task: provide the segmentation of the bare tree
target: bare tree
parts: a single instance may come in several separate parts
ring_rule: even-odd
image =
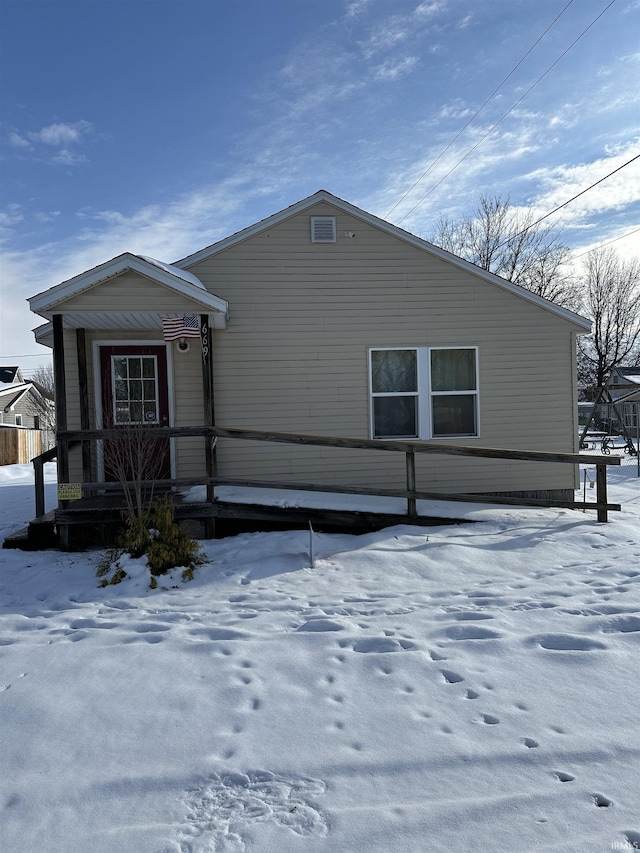
[[[584,387],[602,387],[613,367],[626,362],[633,365],[640,363],[640,259],[623,262],[612,248],[591,251],[586,257],[581,285],[581,311],[592,320],[593,326],[592,334],[579,339],[579,378]]]
[[[168,440],[157,436],[154,429],[142,423],[132,422],[123,425],[108,424],[108,435],[104,442],[104,454],[105,474],[122,485],[129,518],[142,518],[149,504],[153,501],[156,484],[168,475],[166,453]]]
[[[576,306],[575,285],[567,266],[570,250],[562,241],[560,233],[555,226],[536,224],[533,210],[522,214],[512,209],[509,198],[482,196],[474,212],[454,222],[444,218],[440,220],[432,237],[432,242],[484,269],[558,304],[568,307]]]
[[[29,396],[29,414],[38,419],[39,427],[43,432],[43,449],[47,449],[55,444],[55,436],[56,420],[54,400],[54,377],[52,364],[42,364],[34,370],[28,381],[32,383],[38,393],[34,396]]]

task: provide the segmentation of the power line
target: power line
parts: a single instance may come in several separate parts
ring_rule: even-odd
[[[51,353],[43,352],[42,353],[14,355],[4,355],[0,356],[0,360],[37,357],[44,358],[51,357]]]
[[[436,164],[453,145],[475,119],[484,109],[488,104],[547,34],[574,1],[570,0],[567,4],[551,23],[539,37],[507,75],[487,98],[479,108],[437,157],[413,184],[392,207],[385,216],[386,219],[415,188],[431,170]]]
[[[515,239],[537,225],[544,220],[569,204],[624,168],[640,158],[640,153],[625,163],[615,169],[611,172],[578,193],[568,200],[528,225],[522,230],[511,236],[497,247],[498,249]]]
[[[575,45],[595,24],[617,0],[611,0],[608,4],[599,14],[574,40],[565,50],[544,72],[510,108],[501,117],[484,135],[431,189],[428,193],[424,196],[408,211],[397,221],[398,225],[428,198],[458,167],[463,162],[473,153],[495,129],[550,72],[567,54]]]
[[[640,227],[627,233],[600,244],[592,249],[590,249],[573,256],[572,260],[575,260],[587,254],[595,249],[599,249],[630,236],[640,231]]]

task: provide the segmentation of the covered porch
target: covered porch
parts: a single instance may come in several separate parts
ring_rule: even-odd
[[[55,384],[57,467],[60,489],[56,520],[61,547],[69,547],[68,527],[59,516],[71,508],[80,492],[81,501],[108,516],[120,512],[119,499],[130,476],[117,466],[112,451],[124,434],[137,433],[140,446],[155,446],[153,464],[135,472],[135,479],[155,480],[155,491],[173,489],[196,477],[210,490],[207,480],[215,474],[215,450],[210,435],[185,431],[192,423],[204,428],[214,425],[212,333],[227,326],[228,303],[207,291],[202,282],[188,272],[147,258],[127,253],[31,298],[31,309],[49,322],[35,330],[37,342],[52,347]],[[94,438],[102,430],[113,431],[112,437]],[[43,507],[36,507],[37,518],[44,514]]]

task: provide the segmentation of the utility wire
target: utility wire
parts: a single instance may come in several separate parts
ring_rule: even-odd
[[[615,169],[611,172],[578,193],[568,200],[528,225],[523,229],[502,242],[496,249],[502,248],[502,247],[526,232],[569,204],[624,168],[640,158],[640,153],[625,163]]]
[[[509,79],[522,64],[575,0],[570,0],[567,4],[507,75],[487,98],[479,108],[443,150],[413,184],[392,207],[385,216],[386,219],[417,186],[453,145],[499,91]]]
[[[506,112],[501,117],[484,135],[431,189],[428,193],[424,196],[408,211],[397,221],[398,225],[428,198],[458,167],[463,162],[473,153],[495,129],[553,69],[567,54],[575,45],[595,24],[617,0],[611,0],[608,4],[599,14],[574,40],[565,50]]]
[[[627,233],[600,244],[592,249],[587,250],[579,254],[572,257],[572,261],[585,255],[594,250],[598,250],[606,246],[630,236],[640,231],[640,228],[637,228]]]

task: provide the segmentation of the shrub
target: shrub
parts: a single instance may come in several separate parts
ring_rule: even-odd
[[[99,586],[118,583],[128,575],[119,565],[118,560],[125,552],[135,559],[145,555],[151,575],[150,588],[157,588],[157,576],[163,575],[174,568],[183,566],[182,581],[193,580],[193,570],[204,562],[197,542],[181,529],[175,520],[175,511],[172,496],[164,496],[154,500],[139,517],[130,508],[124,512],[124,528],[116,551],[110,550],[105,560],[100,563],[97,574],[103,578]],[[109,580],[105,576],[113,566],[116,570]]]

